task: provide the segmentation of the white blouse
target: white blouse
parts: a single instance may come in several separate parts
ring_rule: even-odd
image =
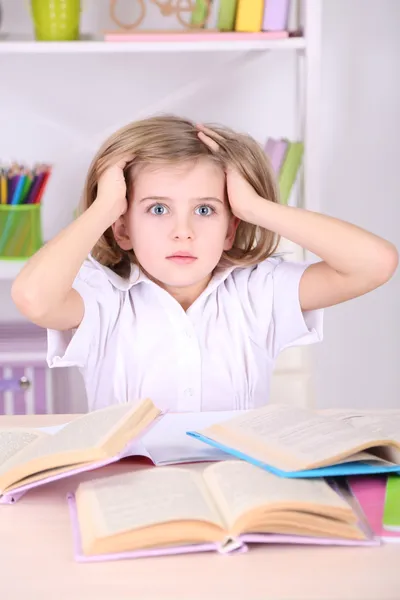
[[[262,406],[268,402],[271,377],[276,358],[281,351],[290,346],[308,344],[322,340],[323,310],[302,312],[299,301],[299,282],[308,263],[287,262],[280,257],[270,258],[256,266],[218,269],[206,289],[186,312],[170,294],[150,280],[133,264],[129,280],[125,280],[89,256],[83,265],[73,285],[83,299],[85,308],[83,320],[76,331],[48,331],[48,363],[50,367],[78,366],[83,375],[90,410],[149,396],[162,410],[183,411],[201,411],[247,409]]]

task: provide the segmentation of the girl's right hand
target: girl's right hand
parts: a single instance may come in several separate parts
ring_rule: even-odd
[[[113,224],[122,215],[127,211],[128,205],[126,196],[127,191],[124,173],[123,171],[129,159],[124,158],[106,169],[99,179],[97,189],[97,195],[96,204],[102,204],[110,214]]]

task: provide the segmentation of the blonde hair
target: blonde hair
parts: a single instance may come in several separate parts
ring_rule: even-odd
[[[219,146],[218,152],[212,152],[198,137],[198,130],[192,121],[174,116],[167,115],[153,117],[130,123],[110,136],[98,151],[91,164],[86,179],[81,209],[85,210],[96,200],[98,180],[105,170],[123,157],[132,156],[133,160],[125,166],[124,172],[127,185],[127,199],[131,198],[134,178],[142,167],[151,166],[173,165],[208,158],[225,169],[228,164],[233,166],[253,187],[258,195],[272,202],[278,202],[278,192],[273,171],[265,152],[257,142],[251,137],[220,126],[209,126],[216,135],[215,139]],[[241,220],[238,227],[232,249],[223,253],[220,264],[248,266],[257,264],[275,253],[280,238],[273,232]],[[130,277],[131,263],[138,264],[133,251],[122,250],[117,243],[110,226],[104,233],[92,250],[92,255],[102,264],[109,267],[124,278]]]

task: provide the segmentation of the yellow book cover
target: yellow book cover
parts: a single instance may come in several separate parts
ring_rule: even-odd
[[[235,30],[239,32],[260,32],[262,29],[262,23],[264,8],[264,0],[240,0],[238,1]]]

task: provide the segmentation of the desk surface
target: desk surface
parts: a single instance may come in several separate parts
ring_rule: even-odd
[[[310,600],[317,599],[398,600],[400,596],[400,545],[384,545],[376,548],[290,547],[268,546],[253,548],[245,555],[227,556],[203,554],[92,564],[78,564],[73,561],[71,532],[65,495],[85,476],[46,485],[40,490],[32,490],[16,504],[0,506],[0,565],[1,589],[5,598],[25,598],[30,597],[53,600],[57,596],[62,599],[87,600],[149,600],[195,600],[234,599],[264,600],[271,599]],[[51,415],[30,417],[0,417],[0,426],[42,426],[69,421],[71,416]],[[133,467],[121,464],[106,468],[111,472]]]

